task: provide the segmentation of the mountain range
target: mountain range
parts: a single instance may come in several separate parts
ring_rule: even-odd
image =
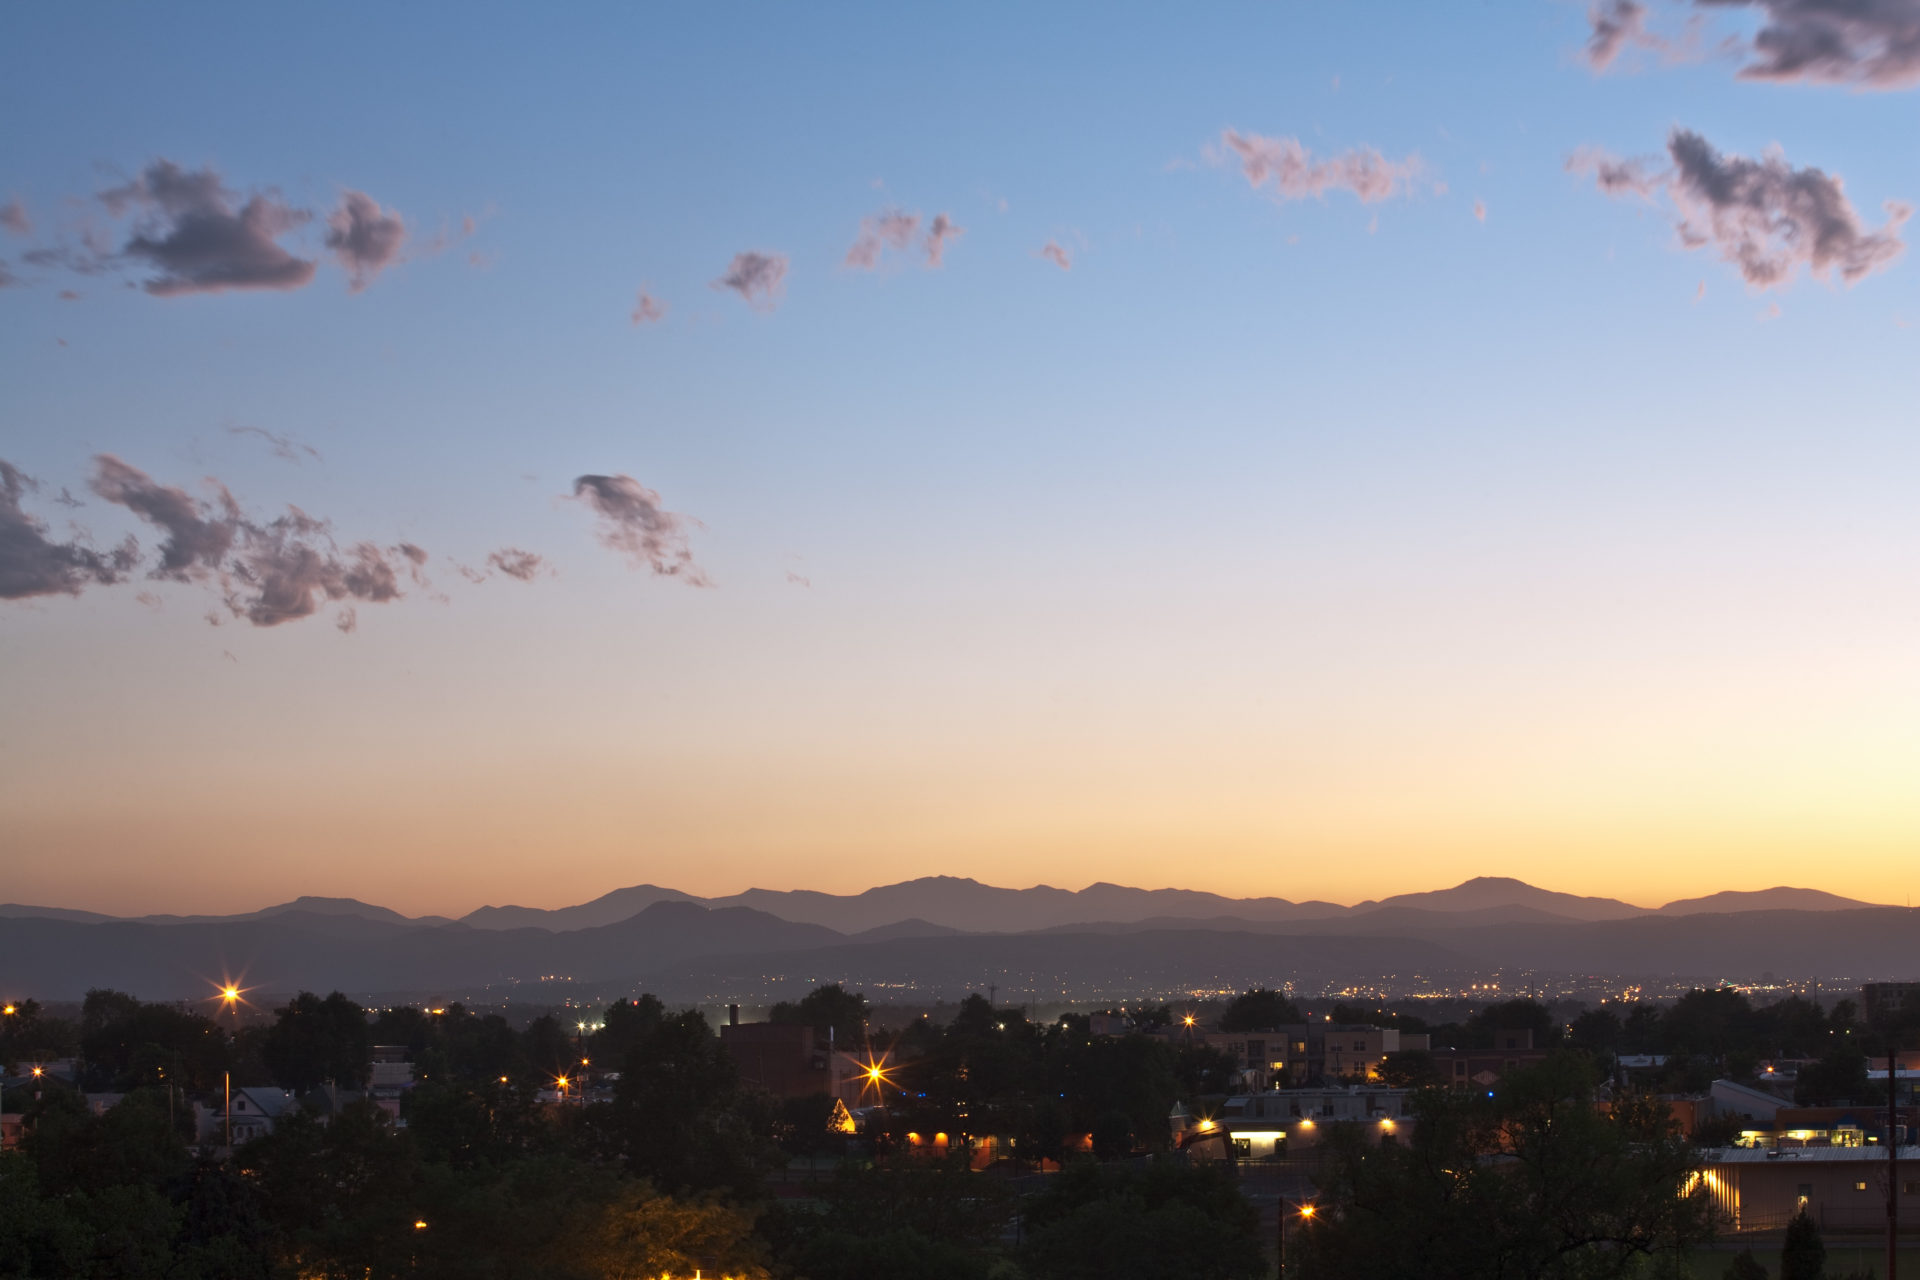
[[[413,917],[351,899],[309,897],[238,915],[119,918],[71,909],[0,905],[0,995],[63,999],[103,985],[154,998],[199,997],[214,981],[243,971],[273,991],[338,988],[358,993],[435,991],[451,996],[562,977],[597,983],[642,983],[678,998],[736,998],[834,979],[933,994],[996,985],[1038,1000],[1369,976],[1456,973],[1514,967],[1562,973],[1722,976],[1776,972],[1807,977],[1905,976],[1920,943],[1920,915],[1803,888],[1720,893],[1647,910],[1618,900],[1557,893],[1506,878],[1478,878],[1441,891],[1401,894],[1352,906],[1097,884],[1082,890],[1001,888],[966,879],[931,877],[847,895],[758,889],[714,899],[642,884],[567,908],[485,907],[460,919]]]

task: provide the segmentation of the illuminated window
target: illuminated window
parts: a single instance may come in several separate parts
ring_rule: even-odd
[[[1857,1192],[1863,1192],[1868,1189],[1866,1181],[1856,1181],[1854,1184],[1854,1190]]]

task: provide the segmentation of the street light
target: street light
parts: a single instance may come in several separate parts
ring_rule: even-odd
[[[1286,1229],[1288,1202],[1283,1195],[1277,1203],[1277,1273],[1284,1278],[1286,1271],[1286,1259],[1285,1250],[1287,1233]],[[1295,1206],[1302,1223],[1302,1228],[1314,1218],[1316,1210],[1315,1203],[1308,1201]]]

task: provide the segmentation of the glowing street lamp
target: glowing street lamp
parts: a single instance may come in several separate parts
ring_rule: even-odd
[[[1288,1202],[1283,1198],[1277,1203],[1277,1270],[1283,1278],[1286,1271],[1286,1260],[1285,1251],[1287,1232]],[[1311,1201],[1297,1204],[1297,1211],[1303,1228],[1312,1221],[1315,1215],[1316,1206]]]

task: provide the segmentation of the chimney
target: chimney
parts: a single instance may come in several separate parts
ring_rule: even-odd
[[[728,1004],[728,1024],[736,1027],[739,1023],[740,1005],[736,1003]]]

